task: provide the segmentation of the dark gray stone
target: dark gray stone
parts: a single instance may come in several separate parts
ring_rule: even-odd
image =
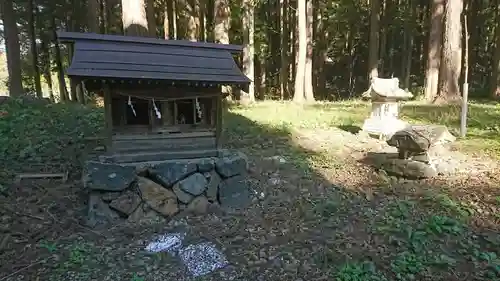
[[[205,177],[201,174],[200,173],[196,173],[178,182],[178,185],[180,189],[186,192],[195,196],[201,195],[207,188],[207,181]]]
[[[390,145],[398,148],[402,151],[406,151],[418,153],[422,153],[427,151],[434,145],[450,143],[454,141],[455,137],[450,134],[446,126],[436,125],[414,125],[397,132],[386,142]]]
[[[171,186],[178,181],[183,179],[196,172],[197,170],[197,163],[163,163],[153,167],[150,171],[151,176],[155,178],[161,184],[166,187],[170,187]]]
[[[198,168],[198,172],[202,173],[209,172],[213,170],[215,166],[215,160],[213,159],[203,159],[197,164]]]
[[[226,178],[232,177],[237,175],[241,175],[246,173],[248,169],[248,159],[242,152],[236,152],[229,155],[224,156],[218,159],[215,164],[217,172],[223,177]]]
[[[206,195],[207,199],[211,202],[216,202],[217,200],[218,191],[218,187],[222,180],[218,173],[214,171],[210,172],[210,176],[207,190],[206,191]]]
[[[101,194],[94,192],[92,192],[89,197],[88,205],[87,218],[86,224],[91,228],[100,227],[111,224],[116,221],[121,217],[110,208],[100,197]]]
[[[184,191],[180,188],[178,183],[173,186],[172,190],[175,194],[176,195],[178,200],[182,203],[187,204],[193,200],[194,196]]]
[[[83,179],[84,187],[92,190],[111,191],[122,191],[130,187],[130,186],[136,179],[135,167],[122,166],[117,164],[103,163],[92,161],[87,161],[83,173]]]
[[[240,209],[248,207],[252,201],[250,189],[247,184],[243,176],[237,176],[226,179],[219,184],[219,201],[222,208]]]

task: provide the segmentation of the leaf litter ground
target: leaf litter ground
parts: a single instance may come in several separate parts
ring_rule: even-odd
[[[144,250],[147,243],[156,235],[183,230],[189,243],[212,242],[227,256],[230,266],[195,280],[499,280],[500,262],[497,256],[500,242],[498,229],[500,200],[498,177],[494,171],[423,181],[398,180],[374,170],[356,161],[364,152],[379,149],[380,143],[374,140],[362,141],[320,118],[319,109],[297,109],[282,105],[276,109],[265,103],[252,108],[233,108],[226,115],[226,144],[246,153],[252,161],[250,175],[256,195],[252,207],[241,213],[214,213],[201,217],[179,216],[169,221],[144,225],[119,225],[104,231],[96,231],[83,226],[86,198],[77,174],[85,155],[94,153],[95,143],[89,144],[84,137],[98,135],[101,110],[65,105],[46,105],[32,104],[21,107],[18,102],[4,105],[9,121],[0,120],[3,163],[2,190],[0,197],[0,280],[192,280],[186,269],[177,259],[166,253],[149,253]],[[65,183],[55,180],[24,181],[17,185],[11,184],[8,177],[17,172],[35,170],[41,167],[48,169],[69,169],[75,177]],[[24,125],[23,119],[39,124],[30,124],[29,140],[17,138]],[[260,120],[262,110],[275,110],[273,120]],[[76,154],[53,158],[60,146]],[[337,116],[336,124],[344,125],[353,119]],[[303,118],[296,122],[290,116],[299,110]],[[65,142],[48,142],[63,136],[71,139]]]

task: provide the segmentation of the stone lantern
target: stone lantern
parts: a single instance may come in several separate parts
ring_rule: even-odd
[[[379,78],[373,78],[370,87],[367,91],[363,93],[363,98],[369,98],[372,104],[370,117],[365,120],[362,129],[365,132],[369,134],[378,135],[380,139],[384,138],[386,139],[391,137],[395,133],[409,126],[407,123],[399,119],[399,113],[400,103],[413,97],[411,93],[399,88],[399,82],[398,78],[391,78],[387,79]]]

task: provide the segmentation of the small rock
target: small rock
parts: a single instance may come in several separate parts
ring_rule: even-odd
[[[157,165],[150,170],[150,174],[159,182],[165,187],[169,187],[178,181],[183,179],[196,172],[197,171],[197,167],[196,163],[164,163]]]
[[[131,191],[127,191],[116,199],[111,202],[109,206],[113,209],[124,215],[124,216],[128,216],[134,212],[140,204],[141,203],[141,199],[139,195],[135,192]]]
[[[205,178],[209,181],[212,174],[211,172],[204,172],[203,174]]]
[[[117,164],[102,163],[94,161],[87,161],[83,173],[83,181],[84,187],[91,190],[112,191],[122,191],[130,187],[130,186],[136,179],[135,168],[133,167],[122,166]]]
[[[146,178],[138,177],[138,186],[141,192],[142,198],[150,207],[159,213],[166,216],[171,216],[177,213],[178,211],[177,197],[175,193],[152,181]]]
[[[235,153],[231,154],[218,159],[215,165],[217,171],[222,177],[227,178],[247,173],[248,167],[248,158],[244,154],[240,152]]]
[[[235,177],[229,178],[223,181],[219,185],[219,198],[220,204],[222,208],[230,208],[237,209],[246,208],[250,204],[252,200],[250,190],[245,181],[244,176],[237,176]]]
[[[188,204],[194,197],[194,196],[184,191],[180,188],[178,184],[175,184],[172,189],[172,191],[176,194],[177,198],[181,203]]]
[[[198,168],[198,172],[202,173],[209,172],[213,170],[215,166],[215,160],[213,159],[203,159],[197,164]]]
[[[218,187],[222,180],[218,173],[214,171],[212,171],[206,192],[207,199],[211,202],[216,202],[217,200],[218,191]]]
[[[201,195],[206,189],[207,187],[207,181],[205,177],[201,174],[200,173],[196,173],[178,182],[176,185],[178,185],[180,189],[186,192],[195,196]]]
[[[207,213],[210,204],[207,199],[207,198],[203,196],[200,196],[195,198],[188,204],[186,211],[196,214],[203,214]]]

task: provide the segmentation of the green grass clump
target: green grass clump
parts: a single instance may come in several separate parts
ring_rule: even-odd
[[[25,172],[40,169],[35,167],[57,165],[66,167],[76,165],[80,158],[84,155],[87,148],[85,137],[100,135],[103,124],[103,113],[101,109],[77,104],[52,104],[26,98],[10,99],[0,106],[0,160],[0,170],[9,173]]]

